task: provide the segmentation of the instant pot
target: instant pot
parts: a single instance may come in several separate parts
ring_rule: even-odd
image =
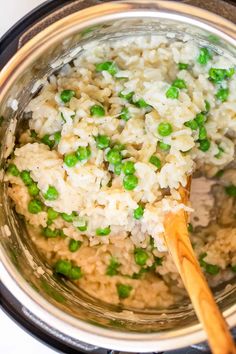
[[[3,169],[18,130],[22,123],[22,113],[27,103],[40,89],[46,77],[70,61],[83,50],[83,45],[93,40],[104,41],[131,35],[151,33],[165,34],[171,38],[181,39],[194,37],[200,43],[209,45],[220,53],[227,53],[236,56],[236,8],[234,3],[217,0],[175,1],[120,1],[78,0],[72,1],[56,0],[46,2],[37,8],[18,23],[1,39],[0,48],[0,116],[3,117],[0,131],[1,151],[1,169]],[[0,255],[1,297],[2,307],[18,322],[31,333],[55,348],[66,353],[91,352],[97,353],[114,352],[163,352],[171,349],[171,353],[195,353],[208,350],[207,344],[201,342],[207,339],[188,300],[180,306],[174,306],[165,310],[137,310],[109,305],[54,277],[49,266],[42,261],[26,232],[23,222],[15,213],[7,196],[5,183],[0,184]],[[235,281],[229,285],[225,283],[214,289],[216,300],[231,328],[236,327],[236,286]]]

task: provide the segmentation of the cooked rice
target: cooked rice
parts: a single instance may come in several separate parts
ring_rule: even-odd
[[[92,295],[110,303],[140,308],[153,307],[167,307],[175,303],[183,293],[183,286],[175,267],[166,249],[163,234],[164,230],[163,221],[166,213],[181,208],[191,211],[191,206],[180,205],[178,190],[179,184],[186,185],[187,176],[197,170],[209,177],[227,166],[234,158],[234,141],[232,132],[236,132],[236,74],[222,84],[229,87],[229,96],[225,102],[218,101],[215,95],[219,87],[209,80],[210,67],[228,69],[235,67],[235,61],[214,54],[205,66],[198,63],[199,47],[192,39],[185,43],[158,36],[130,38],[109,42],[91,44],[70,64],[66,64],[58,74],[50,77],[36,97],[31,100],[25,112],[32,114],[28,130],[23,132],[11,160],[20,172],[27,170],[40,191],[40,198],[46,207],[40,212],[33,215],[28,209],[28,204],[32,198],[20,177],[7,174],[5,179],[10,182],[9,195],[14,202],[17,212],[25,217],[32,239],[45,258],[54,265],[58,259],[68,260],[81,268],[83,275],[76,283],[83,289]],[[224,181],[216,180],[218,191],[215,196],[218,205],[213,222],[195,228],[192,238],[197,256],[206,253],[204,261],[210,264],[219,266],[219,274],[209,276],[209,281],[214,285],[233,276],[230,266],[236,265],[236,224],[230,215],[223,216],[226,204],[234,205],[234,198],[224,195],[224,184],[236,184],[236,173],[229,170]],[[110,137],[112,142],[124,144],[123,161],[133,161],[138,182],[134,190],[128,191],[123,186],[124,174],[114,175],[114,166],[107,161],[108,148],[102,151],[97,148],[95,138],[98,134]],[[206,109],[206,100],[211,104],[205,125],[211,145],[208,151],[199,150],[198,130],[192,130],[184,125]],[[71,223],[58,216],[49,227],[53,230],[62,230],[65,237],[47,238],[42,235],[42,229],[47,227],[48,220],[47,207],[52,208],[59,213],[78,214]],[[90,146],[91,156],[88,161],[78,161],[74,167],[68,167],[64,162],[65,154],[73,153],[80,147]],[[178,90],[178,99],[166,98],[166,92],[177,77],[185,81],[187,88]],[[106,71],[96,72],[95,65],[107,60],[115,62],[119,69],[115,76]],[[52,141],[53,135],[60,130],[61,134],[60,142],[51,149],[40,140],[47,134]],[[167,121],[172,125],[173,133],[163,137],[157,131],[158,123]],[[137,248],[144,249],[148,256],[145,264],[141,266],[135,262],[134,253]],[[104,105],[105,115],[101,117],[91,116],[90,109],[94,104]],[[117,284],[129,285],[131,290],[128,297],[122,299],[117,292]],[[44,195],[50,186],[54,186],[59,194],[57,200],[45,200]],[[68,103],[63,103],[60,96],[62,90],[74,90],[76,94]],[[70,252],[68,246],[70,239],[81,241],[83,245],[75,252]],[[140,204],[144,205],[144,215],[139,221],[133,217],[134,211]],[[118,264],[116,274],[112,276],[106,274],[112,258]],[[149,160],[153,154],[163,163],[161,169],[157,169]],[[123,107],[127,108],[131,117],[127,122],[119,118]],[[110,234],[106,236],[96,236],[96,229],[111,228]],[[120,91],[124,94],[135,92],[130,102],[118,96]],[[143,98],[149,108],[139,108],[133,103]],[[160,141],[171,146],[167,152],[156,146]],[[179,71],[177,63],[187,63],[190,69]],[[79,231],[78,226],[84,226],[86,221],[87,231]],[[211,203],[207,211],[215,207],[215,203]],[[223,152],[219,159],[219,145]],[[224,226],[224,218],[231,220]],[[32,131],[36,133],[35,137],[30,136]]]

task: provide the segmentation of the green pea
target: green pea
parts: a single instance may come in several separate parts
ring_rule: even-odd
[[[55,142],[48,133],[47,135],[46,133],[46,136],[45,134],[41,140],[42,143],[48,146],[49,146],[50,150],[51,149],[54,147],[55,143]]]
[[[57,199],[58,199],[59,195],[58,191],[57,190],[54,186],[49,186],[47,191],[44,195],[44,198],[47,200],[53,201]]]
[[[75,252],[81,247],[82,243],[81,241],[73,239],[70,239],[69,245],[68,247],[70,251],[71,252]]]
[[[188,121],[184,123],[184,125],[192,130],[197,130],[198,128],[198,124],[196,120],[194,119],[189,121]]]
[[[80,226],[79,225],[78,230],[82,232],[83,232],[87,230],[87,223],[84,224],[86,225]]]
[[[130,295],[131,290],[133,289],[132,286],[123,284],[116,284],[118,294],[119,298],[124,299],[129,297]]]
[[[199,144],[199,149],[204,152],[208,151],[210,147],[211,143],[209,140],[210,139],[204,139],[200,141]]]
[[[177,79],[173,81],[172,86],[174,87],[178,87],[176,88],[182,89],[187,88],[186,82],[184,80],[177,78]]]
[[[121,174],[122,168],[122,163],[119,163],[115,165],[114,168],[114,174],[119,175]]]
[[[107,62],[97,63],[95,67],[97,72],[107,71],[108,72],[113,76],[115,76],[118,72],[118,67],[116,63],[112,61],[105,61]]]
[[[141,248],[136,248],[134,252],[134,258],[137,265],[144,266],[146,263],[149,257],[148,256],[147,252]]]
[[[52,208],[50,207],[49,209],[48,207],[47,214],[49,220],[53,220],[57,218],[59,215],[59,213]]]
[[[86,161],[90,158],[91,154],[91,151],[89,147],[83,147],[81,146],[77,149],[76,154],[76,155],[79,161]]]
[[[120,152],[120,151],[117,150],[113,148],[114,149],[109,150],[107,154],[106,153],[106,157],[108,161],[108,162],[114,165],[115,165],[119,164],[122,160],[122,156]]]
[[[219,146],[218,147],[218,152],[214,157],[218,159],[220,159],[221,158],[223,153],[224,153],[224,149]]]
[[[43,228],[43,235],[47,238],[55,238],[59,236],[58,231],[59,230],[55,229],[54,230],[48,227],[44,227],[46,228]]]
[[[77,266],[73,266],[70,271],[68,276],[69,278],[69,279],[73,280],[77,280],[81,278],[82,276],[82,274],[81,267]]]
[[[76,212],[72,212],[71,214],[61,213],[61,216],[63,219],[64,220],[67,222],[73,222],[75,217],[76,217],[78,216]]]
[[[43,205],[41,201],[37,199],[34,199],[30,201],[28,205],[28,211],[32,214],[37,214],[43,210]]]
[[[160,141],[158,142],[158,146],[161,150],[165,151],[167,151],[172,147],[170,145]]]
[[[151,106],[142,98],[138,100],[139,101],[134,102],[135,106],[137,106],[139,108],[152,108],[152,106]]]
[[[101,117],[105,116],[105,110],[103,106],[97,104],[93,105],[90,109],[90,114],[93,116]]]
[[[216,98],[222,102],[224,102],[228,99],[229,93],[229,89],[227,88],[220,88],[217,92],[215,96],[216,96]]]
[[[199,140],[205,140],[207,137],[207,131],[205,127],[204,126],[200,126],[199,129],[199,137],[198,135]]]
[[[38,138],[37,137],[37,134],[35,130],[30,130],[30,137],[34,139]]]
[[[163,136],[169,136],[173,131],[171,124],[167,122],[163,122],[161,123],[160,123],[157,130],[160,135]]]
[[[198,113],[195,118],[196,119],[194,119],[198,126],[199,127],[200,127],[204,124],[206,120],[206,116],[202,113]]]
[[[109,148],[110,142],[110,138],[108,136],[104,135],[98,135],[96,138],[96,145],[98,149],[103,150],[107,148],[108,146]]]
[[[190,222],[188,225],[188,230],[191,234],[193,231],[193,226]]]
[[[72,267],[71,262],[66,260],[58,260],[55,265],[54,268],[56,273],[62,275],[66,276],[68,277],[71,271]]]
[[[211,107],[209,102],[206,100],[205,101],[205,111],[202,113],[207,114],[208,114],[210,110]]]
[[[217,68],[211,68],[209,71],[209,80],[213,82],[214,83],[219,83],[228,78],[231,78],[233,75],[235,71],[234,68],[230,68],[229,70]]]
[[[123,180],[123,185],[125,189],[130,191],[131,190],[135,189],[137,187],[138,183],[138,178],[134,175],[126,175]]]
[[[234,185],[228,185],[230,186],[226,186],[225,189],[225,193],[230,196],[232,197],[236,197],[236,186]]]
[[[32,184],[28,186],[28,191],[31,196],[37,196],[39,193],[39,189],[37,185],[38,184],[34,182],[33,184],[32,182]]]
[[[198,63],[202,65],[206,65],[211,58],[212,60],[212,56],[211,54],[207,48],[203,47],[204,48],[200,48],[200,53],[197,59]]]
[[[31,185],[34,182],[30,175],[30,172],[25,170],[23,170],[20,174],[20,176],[24,184],[27,186]]]
[[[106,275],[110,276],[114,276],[118,274],[118,269],[120,266],[120,264],[115,258],[111,257],[110,262],[106,270]]]
[[[75,94],[76,94],[74,90],[72,90],[66,89],[68,90],[63,90],[60,95],[60,98],[62,102],[67,103],[72,99],[73,96],[74,98]]]
[[[179,89],[177,87],[171,86],[166,92],[166,97],[170,99],[178,99],[179,95]]]
[[[71,154],[66,154],[64,157],[64,163],[69,167],[73,167],[77,164],[78,160],[77,156],[73,153],[69,153]]]
[[[61,139],[61,132],[59,131],[55,133],[54,134],[54,141],[56,145],[58,145]]]
[[[134,93],[133,91],[126,94],[124,94],[121,92],[123,91],[119,92],[118,96],[121,98],[122,98],[128,101],[128,102],[132,102],[132,100]]]
[[[189,68],[189,64],[183,63],[178,63],[178,69],[181,70],[187,70]]]
[[[136,170],[134,164],[135,163],[131,161],[127,161],[125,162],[124,162],[122,166],[122,170],[125,175],[130,175],[134,174]]]
[[[161,167],[161,161],[157,156],[153,155],[149,158],[149,162],[154,165],[157,169],[160,169]]]
[[[106,236],[110,234],[111,230],[110,226],[109,226],[105,228],[97,228],[96,231],[96,235],[99,236]]]
[[[133,213],[133,217],[137,220],[141,219],[143,216],[144,212],[144,208],[141,206],[139,206],[139,207],[135,209]]]
[[[119,118],[125,121],[128,121],[131,117],[130,113],[127,107],[123,107],[119,116]]]
[[[9,164],[8,169],[7,167],[7,172],[12,175],[16,177],[20,175],[20,172],[15,164]]]

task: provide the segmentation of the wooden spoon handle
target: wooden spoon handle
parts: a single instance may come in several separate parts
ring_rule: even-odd
[[[210,347],[214,354],[236,354],[236,349],[227,325],[218,307],[215,302],[214,298],[202,272],[193,250],[189,237],[187,226],[185,211],[182,209],[175,214],[169,213],[165,219],[165,238],[168,249],[180,274],[186,289],[191,299],[195,311],[207,334]],[[189,199],[184,189],[180,191],[183,203],[184,202]]]

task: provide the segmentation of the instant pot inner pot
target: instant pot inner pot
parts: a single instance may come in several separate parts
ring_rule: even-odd
[[[3,183],[1,187],[1,202],[3,206],[0,210],[2,236],[1,240],[6,259],[11,265],[11,269],[23,289],[26,282],[45,299],[56,307],[77,318],[93,324],[122,331],[154,332],[181,328],[198,323],[187,297],[185,302],[164,310],[138,310],[109,305],[100,299],[95,299],[80,289],[54,276],[50,267],[40,255],[28,235],[22,218],[15,213],[10,200],[7,196],[7,186]],[[10,149],[13,134],[17,134],[27,123],[27,119],[22,112],[31,98],[36,95],[46,77],[70,61],[83,50],[83,46],[88,46],[92,40],[102,41],[113,40],[131,35],[145,35],[154,34],[159,35],[163,34],[173,40],[177,38],[186,41],[191,36],[195,37],[202,45],[206,44],[221,53],[228,55],[235,53],[235,49],[220,36],[194,26],[172,20],[149,18],[127,18],[123,20],[115,20],[84,27],[69,37],[59,40],[48,48],[38,42],[38,46],[42,45],[41,54],[36,57],[31,53],[32,59],[27,68],[23,70],[11,87],[1,107],[1,114],[4,118],[0,134],[2,145],[1,158],[3,167]],[[222,284],[214,290],[222,311],[228,308],[235,302],[236,292],[235,287],[228,287],[227,292],[225,288],[226,284]],[[18,63],[20,67],[25,59]]]

